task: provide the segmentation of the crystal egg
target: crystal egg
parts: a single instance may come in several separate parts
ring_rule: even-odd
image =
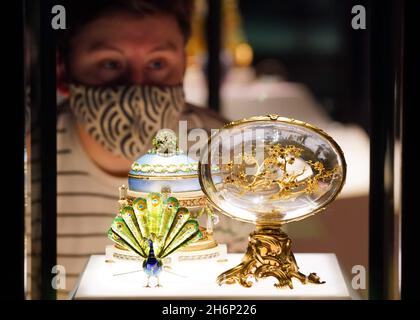
[[[226,215],[239,220],[260,225],[280,225],[305,218],[322,210],[337,197],[344,184],[346,175],[346,162],[342,151],[337,143],[324,131],[310,124],[297,120],[285,118],[275,115],[269,115],[250,118],[232,122],[215,132],[209,139],[208,143],[203,147],[198,167],[201,187],[211,204]]]

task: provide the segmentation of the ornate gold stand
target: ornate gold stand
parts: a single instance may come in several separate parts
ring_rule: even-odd
[[[320,280],[316,273],[312,273],[307,276],[298,271],[298,267],[291,249],[291,238],[278,227],[257,225],[256,230],[250,234],[249,238],[248,247],[244,257],[239,265],[219,275],[216,282],[220,285],[225,284],[233,284],[237,282],[244,287],[251,287],[253,283],[247,279],[254,276],[255,280],[271,276],[278,280],[274,287],[280,288],[286,286],[293,288],[292,279],[294,277],[300,280],[304,284],[309,283],[314,283],[321,284],[326,282]]]

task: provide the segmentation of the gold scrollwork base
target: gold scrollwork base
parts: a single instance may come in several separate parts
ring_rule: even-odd
[[[279,227],[265,226],[257,226],[256,230],[250,234],[247,251],[240,264],[233,268],[219,275],[216,282],[220,285],[238,283],[245,287],[251,287],[253,283],[247,279],[252,277],[256,280],[272,276],[279,280],[274,286],[278,288],[287,286],[292,289],[293,287],[292,278],[294,277],[300,280],[303,284],[312,283],[321,284],[326,282],[320,280],[316,273],[312,273],[306,276],[300,272],[293,254],[291,250],[291,239]]]

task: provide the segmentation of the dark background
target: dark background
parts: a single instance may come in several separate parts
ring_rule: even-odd
[[[354,5],[365,5],[367,16],[369,11],[369,1],[339,0],[320,0],[316,1],[298,0],[285,0],[281,1],[265,0],[261,1],[249,0],[239,1],[244,30],[247,38],[254,51],[254,66],[258,67],[260,61],[269,58],[278,60],[284,67],[288,81],[304,83],[312,92],[333,119],[345,123],[358,123],[369,133],[368,86],[368,30],[354,30],[351,26],[351,21],[354,15],[350,12]]]

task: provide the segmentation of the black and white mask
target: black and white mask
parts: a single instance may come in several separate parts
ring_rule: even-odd
[[[115,155],[119,155],[133,161],[150,147],[153,136],[162,128],[168,128],[176,131],[178,127],[178,122],[185,105],[185,99],[182,85],[164,87],[135,85],[129,86],[103,87],[96,87],[71,84],[70,89],[70,107],[77,120],[84,125],[90,136]]]

